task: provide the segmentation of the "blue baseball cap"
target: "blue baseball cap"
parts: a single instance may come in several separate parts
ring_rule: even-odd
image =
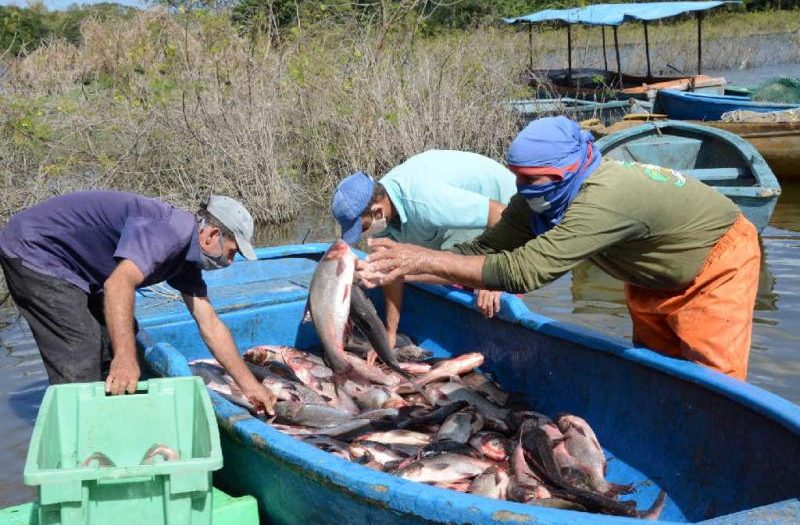
[[[334,216],[341,226],[343,240],[349,244],[354,244],[358,242],[362,234],[360,218],[366,210],[371,200],[375,182],[370,176],[363,172],[359,171],[343,179],[338,185],[333,197],[331,209]]]

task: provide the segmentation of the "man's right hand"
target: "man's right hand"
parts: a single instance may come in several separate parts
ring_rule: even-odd
[[[475,290],[477,309],[487,318],[491,318],[500,311],[500,301],[502,292],[498,291],[484,290]]]
[[[110,371],[105,383],[105,392],[115,395],[126,393],[133,394],[136,390],[137,385],[140,375],[140,369],[136,357],[131,358],[118,356],[112,359],[110,367]]]

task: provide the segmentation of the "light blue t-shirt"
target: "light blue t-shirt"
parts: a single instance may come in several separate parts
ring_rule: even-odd
[[[382,236],[387,236],[397,241],[440,250],[474,239],[486,229],[489,210],[489,199],[506,205],[517,190],[515,176],[501,164],[487,157],[471,152],[444,150],[429,150],[412,157],[391,170],[379,181],[385,188],[395,208],[400,224],[399,229],[391,224]]]

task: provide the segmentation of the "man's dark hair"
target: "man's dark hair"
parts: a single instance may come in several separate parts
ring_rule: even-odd
[[[201,205],[196,214],[199,219],[204,220],[207,226],[215,227],[219,229],[222,235],[231,240],[235,240],[234,234],[213,215],[207,210],[204,204]]]
[[[369,203],[367,207],[368,208],[379,201],[385,197],[388,197],[388,194],[385,188],[382,184],[376,182],[374,186],[371,198]]]

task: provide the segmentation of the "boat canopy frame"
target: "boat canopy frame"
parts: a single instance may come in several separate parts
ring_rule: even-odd
[[[696,12],[698,45],[697,62],[697,74],[702,74],[702,22],[704,12],[725,5],[740,5],[744,2],[737,0],[715,0],[713,1],[675,1],[642,3],[596,4],[581,8],[557,9],[548,9],[518,17],[502,19],[506,24],[513,25],[527,23],[529,27],[529,68],[533,70],[533,25],[543,23],[554,23],[567,27],[567,37],[568,79],[572,79],[572,25],[600,26],[602,31],[603,58],[606,71],[608,71],[605,28],[609,25],[613,30],[617,72],[621,78],[622,73],[618,37],[618,27],[628,21],[637,20],[643,22],[647,68],[647,76],[652,78],[648,26],[649,21],[659,20]]]

